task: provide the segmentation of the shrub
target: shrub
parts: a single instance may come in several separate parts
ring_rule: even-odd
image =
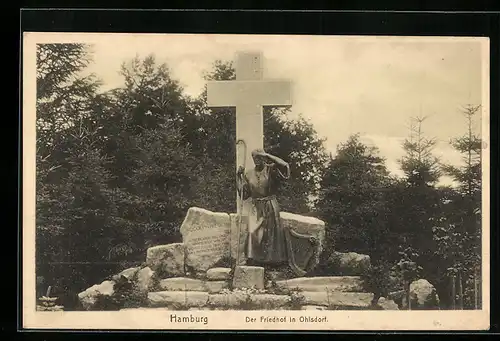
[[[364,272],[361,276],[363,283],[364,290],[365,290],[374,294],[374,298],[371,305],[375,305],[380,297],[387,297],[393,285],[390,274],[391,274],[391,265],[387,262],[378,262],[380,263],[371,266],[366,270]]]
[[[140,290],[137,286],[138,271],[136,272],[132,278],[128,279],[123,276],[114,283],[114,293],[111,295],[98,295],[93,310],[119,310],[123,308],[133,308],[142,307],[147,305],[147,293]]]
[[[301,308],[305,303],[305,299],[303,295],[302,294],[300,289],[298,289],[290,291],[290,300],[288,306],[289,310],[300,310]]]
[[[56,301],[59,299],[56,297],[51,297],[43,296],[38,299],[38,300],[36,308],[37,311],[63,311],[65,307],[58,305],[56,305]]]

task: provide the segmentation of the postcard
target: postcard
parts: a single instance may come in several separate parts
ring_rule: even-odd
[[[22,65],[23,185],[22,315],[24,328],[49,329],[222,330],[482,330],[489,329],[489,39],[472,37],[334,36],[171,34],[49,33],[26,32],[23,37]]]

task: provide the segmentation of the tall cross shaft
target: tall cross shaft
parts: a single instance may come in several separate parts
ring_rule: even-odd
[[[236,80],[228,81],[212,81],[207,83],[207,103],[209,107],[236,107],[236,140],[242,139],[246,145],[246,155],[242,155],[242,150],[237,148],[236,157],[236,168],[244,164],[247,169],[254,166],[251,151],[258,148],[263,148],[264,131],[263,126],[263,106],[292,106],[291,91],[291,82],[284,80],[263,80],[262,53],[245,52],[237,54],[235,69],[236,73]],[[238,214],[240,210],[239,199],[237,199]]]

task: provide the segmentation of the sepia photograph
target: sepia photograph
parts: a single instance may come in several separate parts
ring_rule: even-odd
[[[23,320],[25,328],[113,329],[403,330],[434,329],[489,329],[489,42],[488,38],[444,37],[73,33],[29,33],[23,36]]]

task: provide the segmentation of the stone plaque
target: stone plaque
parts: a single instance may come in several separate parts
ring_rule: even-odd
[[[225,213],[212,212],[201,208],[193,207],[188,210],[187,215],[180,229],[185,247],[186,257],[185,263],[188,269],[190,268],[196,272],[204,272],[220,263],[224,258],[229,260],[230,254],[230,237],[231,223],[229,214]]]

